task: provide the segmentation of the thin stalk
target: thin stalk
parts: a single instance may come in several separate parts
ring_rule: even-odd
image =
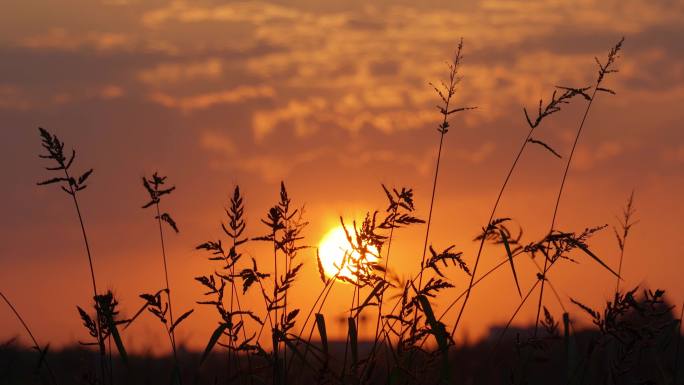
[[[284,367],[283,378],[285,385],[288,381],[286,373],[287,364],[288,358],[288,353],[287,355],[288,349],[287,344],[284,344],[283,349],[283,369]],[[284,292],[283,317],[287,317],[288,312],[287,305],[288,301],[287,301],[289,289]],[[285,264],[284,269],[286,275],[289,274],[289,263],[290,257],[284,252],[284,260]],[[286,220],[286,227],[289,226],[289,222]],[[287,336],[284,337],[287,338]]]
[[[372,348],[369,357],[368,362],[372,362],[375,357],[380,334],[380,326],[382,319],[382,308],[383,308],[385,289],[380,294],[379,302],[378,307],[378,312],[375,329],[374,336],[374,340]],[[396,205],[393,211],[392,220],[390,228],[390,233],[388,238],[387,255],[385,260],[385,264],[383,274],[383,282],[387,281],[386,280],[388,267],[389,265],[389,260],[391,253],[391,248],[395,226],[395,219],[398,209]],[[362,378],[365,378],[365,369],[363,375],[362,373]],[[365,367],[368,368],[369,364]]]
[[[431,197],[425,235],[424,244],[421,261],[421,270],[419,274],[419,281],[418,288],[422,287],[422,283],[423,271],[422,266],[424,266],[426,256],[432,217],[436,191],[442,150],[445,131],[441,131],[440,138],[436,161],[435,172],[433,180]],[[448,99],[447,101],[446,106],[448,110]],[[446,114],[445,116],[445,122],[446,120]]]
[[[557,215],[562,195],[569,170],[576,148],[589,112],[598,91],[600,83],[600,81],[597,83],[595,88],[585,110],[579,127],[576,134],[565,168],[557,196],[551,222],[550,228],[548,233],[551,234],[553,231],[556,223]],[[538,327],[545,285],[544,286],[549,259],[545,256],[544,269],[542,276],[542,280],[535,321],[535,326],[534,337],[537,337],[538,331]],[[550,242],[547,249],[547,251],[551,247]]]
[[[93,300],[97,301],[98,292],[97,288],[92,256],[86,231],[83,218],[80,209],[76,195],[76,191],[70,182],[68,186],[77,214],[87,254],[91,276],[94,297]],[[105,382],[105,367],[106,355],[104,343],[100,326],[101,322],[100,312],[96,305],[96,327],[100,357],[100,370],[103,382]],[[71,177],[65,167],[64,169],[65,176],[67,180],[71,180]]]
[[[495,215],[504,192],[517,165],[526,147],[528,142],[537,126],[532,126],[522,144],[513,162],[499,191],[493,207],[491,211],[485,231],[479,245],[477,254],[464,300],[460,309],[454,325],[452,328],[450,335],[453,338],[462,317],[473,287],[476,273],[488,232],[490,231],[491,223]],[[455,299],[449,306],[450,309],[459,299]]]
[[[172,299],[169,281],[167,261],[161,216],[159,205],[158,201],[155,205],[156,211],[156,216],[158,224],[162,257],[167,297],[169,309],[169,316],[170,324],[173,325],[175,321],[174,319],[172,307]],[[169,333],[173,355],[176,367],[180,370],[177,354],[175,335],[175,330],[171,330],[167,328],[167,333]]]
[[[618,271],[618,276],[616,280],[616,288],[615,292],[619,293],[620,280],[622,270],[624,254],[626,246],[626,243],[631,227],[639,221],[632,221],[631,218],[634,213],[633,205],[634,195],[634,191],[632,191],[625,208],[623,212],[623,218],[621,223],[622,231],[622,235],[620,236],[615,229],[615,233],[619,243],[620,253]]]
[[[449,115],[453,112],[466,110],[467,108],[454,109],[452,112],[449,108],[452,96],[455,94],[455,87],[459,80],[457,73],[461,58],[461,51],[463,43],[461,38],[453,64],[450,65],[449,83],[448,87],[444,84],[447,94],[446,96],[435,87],[437,91],[444,103],[444,107],[439,107],[443,118],[438,130],[440,133],[440,140],[436,160],[434,177],[433,182],[427,223],[422,255],[417,289],[420,291],[422,287],[422,283],[430,230],[435,198],[442,150],[444,139],[444,135],[448,132],[449,122]],[[416,328],[418,314],[415,310],[411,330],[413,334]]]
[[[624,36],[609,52],[606,64],[602,64],[596,59],[600,69],[592,94],[585,110],[574,140],[566,165],[558,192],[552,218],[549,234],[553,232],[562,195],[567,177],[577,145],[590,110],[593,103],[599,90],[615,94],[612,90],[600,87],[607,74],[618,71],[611,68],[621,48],[624,38]],[[548,262],[548,257],[545,258],[544,271],[542,274],[542,281],[536,315],[534,336],[536,337],[538,332],[538,326],[544,291],[544,286]],[[547,250],[551,247],[550,241]]]
[[[680,311],[679,326],[677,336],[677,340],[675,357],[674,368],[674,375],[673,373],[674,378],[673,385],[677,385],[678,381],[679,354],[682,336],[682,321],[684,318],[684,302]]]
[[[234,297],[239,312],[240,312],[239,316],[241,321],[243,325],[242,329],[243,337],[246,341],[247,337],[245,328],[245,324],[239,297],[235,283],[234,278],[231,282],[231,297],[230,308],[231,314],[233,311],[233,299]],[[248,367],[250,375],[250,383],[253,384],[253,380],[252,375],[253,370],[250,353],[246,352],[247,358]],[[231,276],[235,276],[235,267],[233,263],[231,266]],[[237,239],[233,236],[233,248],[237,247]]]
[[[273,344],[274,364],[273,372],[274,378],[273,377],[274,384],[280,384],[279,361],[279,344],[278,337],[274,335],[278,328],[278,311],[277,306],[274,310],[275,325],[274,327],[272,339]],[[276,243],[276,233],[274,229],[272,233],[273,239],[273,246],[274,268],[274,278],[273,299],[275,302],[277,298],[278,276],[277,246]]]
[[[618,270],[618,276],[616,280],[616,285],[615,292],[618,293],[619,293],[620,280],[622,267],[624,255],[624,248],[621,248],[620,252]]]
[[[92,256],[87,235],[85,228],[84,222],[76,196],[76,192],[70,184],[70,194],[73,200],[79,221],[86,250],[88,259],[94,296],[97,297],[98,293],[95,275],[93,264]],[[65,175],[68,180],[72,179],[71,178],[67,170],[64,170]]]
[[[232,336],[229,338],[228,349],[228,367],[229,377],[227,378],[230,378],[230,367],[232,362],[231,357],[231,355],[233,351],[234,344]],[[234,289],[234,280],[231,280],[230,306],[230,313],[232,314],[233,310],[234,292],[233,287]],[[231,268],[231,275],[233,271]]]
[[[267,310],[266,312],[270,327],[273,329],[275,326],[271,315],[271,311],[268,310],[268,302],[266,298],[266,292],[260,280],[256,282],[258,282],[261,290],[262,292],[262,297],[264,300],[265,307]],[[259,340],[265,326],[265,321],[260,328],[256,338],[257,342]]]
[[[257,280],[258,283],[262,292],[262,296],[266,310],[267,319],[272,330],[273,331],[275,327],[271,314],[271,311],[268,310],[269,306],[266,296],[266,292],[260,280]],[[255,339],[257,343],[260,339],[266,324],[265,320],[261,325]],[[272,337],[271,339],[274,343],[274,336],[272,332]],[[275,367],[273,370],[275,371]],[[274,380],[275,382],[275,377]]]
[[[23,318],[17,310],[5,295],[0,291],[0,296],[9,307],[19,321],[27,333],[33,343],[33,348],[37,350],[41,355],[44,354],[37,340]],[[53,372],[49,365],[46,357],[44,357],[45,365],[50,377],[53,384],[57,384],[57,382]]]
[[[242,312],[242,308],[236,286],[233,283],[232,288],[235,295],[235,301],[237,306],[238,312]],[[246,353],[247,359],[248,367],[250,374],[250,384],[254,382],[253,377],[252,379],[253,368],[251,360],[251,356],[249,352]],[[242,313],[240,313],[239,317],[243,325],[242,330],[243,334],[243,338],[247,339],[247,334],[245,328],[244,317]],[[234,266],[233,268],[233,275],[234,273]]]

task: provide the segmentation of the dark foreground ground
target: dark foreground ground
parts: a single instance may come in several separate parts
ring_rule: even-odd
[[[501,328],[493,328],[490,337],[473,344],[453,347],[449,353],[450,383],[459,384],[672,384],[684,384],[684,362],[674,363],[678,350],[678,325],[675,321],[657,335],[644,335],[645,338],[633,339],[637,334],[646,333],[642,330],[631,330],[632,336],[606,333],[595,330],[578,331],[566,335],[561,324],[554,336],[545,330],[538,339],[530,339],[531,329],[508,330],[505,338],[499,342]],[[252,357],[252,366],[259,368],[253,376],[244,373],[236,378],[235,356],[229,370],[227,352],[216,350],[204,364],[200,365],[201,352],[181,350],[180,355],[183,384],[252,384],[271,383],[271,373],[263,359]],[[40,355],[32,350],[19,347],[11,341],[0,344],[0,385],[29,384],[51,384],[46,368],[36,371]],[[170,357],[155,357],[143,355],[131,355],[127,366],[114,356],[113,378],[115,384],[171,384],[173,369]],[[91,351],[76,347],[48,353],[47,358],[59,384],[92,384],[98,356]],[[349,376],[343,380],[331,374],[340,372],[345,350],[344,342],[331,343],[330,352],[333,357],[328,376],[321,376],[312,369],[317,363],[312,357],[304,368],[299,362],[291,368],[288,384],[359,383]],[[406,373],[400,377],[403,383],[436,383],[443,363],[441,356],[430,357],[428,353],[416,353],[408,362]],[[385,356],[380,356],[373,376],[364,383],[389,383]],[[359,358],[365,357],[370,348],[370,343],[360,343]],[[242,356],[240,361],[245,368],[246,357]],[[679,373],[675,376],[676,365]]]

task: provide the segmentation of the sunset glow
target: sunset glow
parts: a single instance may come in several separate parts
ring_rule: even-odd
[[[327,277],[332,277],[336,276],[356,280],[354,273],[357,270],[351,261],[362,261],[368,264],[378,261],[378,250],[373,246],[368,246],[368,252],[364,258],[360,258],[359,252],[352,250],[346,234],[342,226],[338,226],[329,231],[321,240],[319,246],[319,254],[322,266]],[[355,242],[353,232],[349,234],[352,236],[352,241]]]
[[[175,360],[185,376],[213,375],[214,359],[220,376],[251,361],[229,363],[231,358],[254,357],[255,371],[248,376],[214,383],[266,383],[282,369],[295,371],[298,360],[316,366],[277,384],[311,383],[319,369],[338,370],[319,379],[366,384],[364,379],[404,373],[425,383],[487,384],[453,366],[454,381],[429,381],[421,376],[424,359],[412,354],[445,352],[445,358],[463,357],[464,350],[499,339],[500,329],[520,329],[501,338],[501,347],[520,330],[520,346],[530,334],[538,342],[570,330],[578,336],[607,319],[605,305],[627,291],[667,293],[661,301],[676,312],[663,326],[684,317],[684,243],[682,237],[684,167],[684,0],[599,0],[327,1],[305,0],[9,0],[0,8],[0,170],[5,188],[0,191],[0,384],[17,351],[34,365],[44,345],[53,353],[74,348],[99,353],[125,346],[133,364],[144,354]],[[95,384],[119,384],[104,377],[124,378],[123,366],[94,361],[86,370],[96,374]],[[586,357],[543,362],[613,362],[597,351]],[[678,372],[666,366],[664,378],[684,378],[684,338]],[[560,383],[521,376],[513,383]],[[208,360],[204,370],[190,363],[198,354]],[[321,355],[320,360],[297,357],[298,351]],[[579,338],[577,348],[602,345]],[[357,354],[352,355],[352,331],[357,332]],[[355,226],[366,245],[354,245]],[[66,370],[69,380],[90,374]],[[174,383],[205,385],[215,382],[194,380]],[[120,325],[119,342],[109,329]],[[662,360],[675,363],[672,351]],[[537,353],[519,355],[537,361]]]

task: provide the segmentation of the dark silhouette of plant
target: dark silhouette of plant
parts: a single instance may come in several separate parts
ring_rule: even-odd
[[[118,329],[118,325],[127,325],[131,323],[132,319],[119,319],[118,302],[110,290],[105,293],[95,297],[95,311],[96,317],[91,317],[86,310],[78,306],[77,309],[84,326],[88,331],[90,336],[95,339],[95,342],[81,342],[79,343],[86,346],[99,345],[103,345],[105,340],[112,338],[119,353],[122,360],[127,363],[127,353]],[[112,380],[110,372],[110,382]]]
[[[383,320],[375,345],[381,342],[391,345],[393,336],[397,339],[396,347],[392,347],[392,356],[395,362],[395,367],[388,367],[394,377],[403,377],[413,364],[413,358],[416,352],[423,352],[421,346],[427,337],[434,336],[439,348],[431,357],[442,356],[441,381],[448,381],[449,371],[447,365],[449,346],[454,343],[446,334],[444,324],[437,320],[429,300],[437,296],[440,291],[454,286],[443,276],[440,266],[446,267],[450,262],[468,274],[469,269],[461,257],[461,253],[452,252],[453,245],[438,254],[430,244],[431,257],[424,262],[418,274],[411,280],[400,283],[401,292],[397,296],[399,301],[390,311],[382,315]],[[352,356],[352,369],[365,363],[361,378],[357,376],[353,369],[347,376],[356,381],[364,381],[368,379],[375,364],[374,358],[375,350],[371,350],[371,354],[366,360],[355,360],[353,331],[358,329],[358,319],[362,310],[369,306],[377,306],[385,292],[392,285],[386,278],[387,270],[381,264],[368,262],[367,256],[372,253],[370,245],[380,253],[387,237],[377,232],[383,229],[393,229],[387,224],[391,223],[392,214],[378,225],[377,212],[367,214],[360,227],[353,223],[354,235],[347,231],[347,238],[356,259],[352,258],[348,264],[357,265],[353,272],[356,279],[347,281],[355,285],[355,302],[350,309],[348,342],[351,342]],[[421,288],[416,285],[421,274],[428,269],[435,272],[439,278],[431,277]],[[406,221],[402,220],[403,225],[418,223],[423,221],[406,213]],[[365,288],[373,288],[365,300],[360,303],[360,291]],[[373,270],[378,270],[378,275]]]
[[[523,110],[529,129],[503,182],[491,211],[489,219],[482,236],[475,239],[480,241],[470,281],[462,304],[451,331],[452,339],[455,334],[470,297],[470,293],[475,283],[475,279],[480,260],[483,250],[485,241],[488,237],[490,232],[502,230],[497,225],[495,217],[502,197],[511,178],[521,158],[529,143],[540,145],[556,156],[560,158],[559,154],[543,141],[533,138],[533,134],[545,118],[560,111],[562,106],[568,104],[574,97],[579,95],[587,98],[586,92],[589,87],[579,88],[565,87],[557,86],[550,99],[546,104],[540,98],[536,117],[533,121],[529,115],[527,109],[523,107]],[[521,295],[513,261],[509,252],[507,253],[519,294]],[[450,308],[455,304],[455,300],[449,307]],[[502,238],[502,244],[506,244]]]
[[[166,184],[167,176],[160,176],[156,171],[151,178],[143,177],[142,180],[144,188],[148,192],[150,200],[141,208],[145,209],[154,206],[156,213],[155,217],[158,225],[163,266],[164,273],[165,287],[154,295],[146,294],[141,294],[141,297],[147,301],[146,308],[162,322],[169,337],[174,359],[174,381],[182,383],[178,358],[175,331],[176,327],[193,312],[193,309],[186,311],[176,320],[173,313],[172,298],[168,272],[168,267],[162,222],[167,223],[177,234],[179,231],[177,224],[168,212],[161,212],[160,207],[161,197],[171,194],[175,190],[175,186],[167,188],[162,187]],[[161,292],[165,294],[165,303],[162,308]]]
[[[252,268],[245,268],[238,272],[236,266],[242,257],[238,248],[249,240],[244,236],[246,227],[243,198],[237,185],[230,199],[230,207],[225,210],[228,220],[227,224],[221,224],[222,231],[229,237],[230,243],[229,249],[225,250],[221,240],[209,241],[199,245],[197,249],[205,250],[211,253],[209,260],[222,263],[221,272],[195,278],[200,283],[209,290],[204,294],[214,298],[210,300],[197,302],[200,304],[213,306],[219,314],[221,321],[211,337],[202,357],[203,362],[215,345],[219,344],[228,350],[228,360],[229,366],[233,358],[237,359],[239,368],[240,352],[244,352],[247,356],[249,375],[254,376],[251,355],[254,351],[262,354],[263,350],[258,344],[258,339],[255,334],[249,337],[246,332],[245,317],[249,318],[263,327],[264,321],[251,311],[242,309],[240,301],[240,294],[237,289],[236,279],[243,279],[242,294],[246,293],[253,284],[257,283],[264,290],[260,282],[270,276],[259,271],[255,260],[252,258]],[[229,284],[229,307],[225,306],[225,289]],[[228,344],[223,344],[218,340],[225,335],[228,340]],[[242,342],[239,341],[242,334]]]
[[[73,148],[70,155],[65,155],[64,148],[65,144],[56,136],[40,126],[39,131],[42,142],[42,147],[46,150],[46,155],[38,155],[44,159],[48,159],[53,161],[53,166],[46,167],[47,170],[56,172],[63,175],[44,180],[36,184],[43,185],[59,184],[61,189],[71,196],[79,221],[88,259],[95,302],[95,308],[98,309],[97,303],[98,293],[92,255],[90,248],[82,214],[79,205],[77,196],[78,192],[84,190],[87,186],[86,182],[92,174],[93,169],[89,169],[77,178],[74,178],[70,173],[71,168],[77,153]],[[105,346],[103,334],[99,331],[99,326],[102,322],[100,313],[96,312],[95,333],[100,354],[100,369],[102,382],[105,382]]]
[[[596,343],[609,354],[608,361],[606,366],[608,382],[613,384],[622,383],[626,379],[634,378],[639,365],[644,355],[652,355],[657,356],[664,343],[664,339],[670,338],[673,329],[677,328],[678,320],[673,319],[671,312],[674,307],[665,303],[663,290],[644,290],[640,301],[636,295],[638,287],[624,293],[616,292],[612,301],[608,301],[603,311],[597,311],[572,298],[573,303],[590,316],[593,324],[598,328],[600,335]],[[661,378],[662,383],[668,382],[667,378]],[[655,379],[651,378],[649,383],[656,383]]]
[[[384,184],[382,186],[388,200],[388,206],[385,211],[386,216],[378,228],[389,230],[389,234],[387,237],[387,250],[382,271],[382,281],[388,287],[392,285],[387,281],[387,273],[389,269],[389,263],[394,230],[411,225],[425,223],[425,221],[412,215],[415,210],[412,188],[402,187],[400,191],[395,188],[390,191]],[[378,293],[378,308],[374,341],[369,358],[369,362],[373,362],[378,344],[381,338],[382,331],[380,327],[383,314],[382,311],[384,302],[385,288]]]
[[[274,383],[283,384],[287,382],[285,371],[287,367],[287,354],[288,348],[299,353],[291,337],[297,337],[289,331],[294,327],[296,318],[301,309],[288,310],[287,305],[288,291],[295,280],[303,264],[295,262],[298,252],[307,247],[299,244],[303,238],[302,232],[307,223],[302,218],[302,209],[291,209],[291,201],[283,182],[280,184],[280,201],[269,210],[265,219],[260,220],[271,231],[266,235],[254,238],[254,240],[269,242],[273,245],[273,257],[274,267],[272,296],[262,290],[263,297],[267,304],[267,310],[272,320],[272,336],[273,350],[272,355]],[[279,252],[283,259],[284,271],[280,276],[278,272],[279,263],[278,258]],[[280,355],[280,343],[286,344],[281,361]],[[282,308],[282,313],[278,314]]]
[[[456,87],[460,82],[462,78],[458,73],[463,57],[462,55],[463,39],[461,39],[457,47],[453,62],[447,63],[449,70],[448,82],[441,81],[441,88],[431,83],[430,84],[439,96],[443,104],[436,107],[442,116],[442,121],[437,130],[440,134],[440,139],[437,153],[430,205],[429,207],[425,239],[422,253],[421,266],[425,263],[434,204],[441,157],[443,143],[445,134],[449,131],[449,116],[455,113],[474,109],[477,107],[463,107],[455,108],[451,106],[452,98],[456,92]],[[422,268],[418,281],[418,286],[422,286]]]
[[[550,226],[549,233],[553,233],[555,228],[558,210],[565,184],[575,151],[591,107],[596,99],[597,93],[601,92],[615,95],[615,92],[611,89],[602,86],[607,74],[619,72],[613,68],[618,57],[624,41],[624,36],[609,52],[605,63],[601,63],[598,58],[594,58],[599,67],[597,79],[594,85],[591,96],[583,94],[588,101],[587,105],[580,123],[569,155],[566,164],[555,203],[554,209]],[[545,259],[541,282],[541,285],[535,324],[535,335],[538,328],[539,317],[543,299],[545,278],[550,261]]]
[[[622,271],[623,261],[627,239],[633,226],[639,222],[638,220],[634,220],[633,217],[636,211],[634,204],[634,192],[632,191],[624,208],[623,209],[622,215],[618,220],[620,228],[618,229],[614,227],[613,228],[620,252],[618,268],[617,274],[621,277]],[[620,281],[619,276],[616,280],[616,287],[615,291],[619,293]]]

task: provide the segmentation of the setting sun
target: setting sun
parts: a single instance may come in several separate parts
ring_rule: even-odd
[[[349,260],[357,260],[359,256],[358,251],[353,251],[342,226],[338,226],[329,231],[321,240],[319,244],[319,251],[320,261],[326,276],[331,277],[335,276],[339,270],[339,277],[343,277],[351,279],[355,279],[353,271],[357,270],[349,264]],[[369,253],[366,256],[365,263],[372,263],[378,261],[378,251],[376,247],[372,246],[368,246]],[[345,262],[345,256],[352,256],[346,260]]]

